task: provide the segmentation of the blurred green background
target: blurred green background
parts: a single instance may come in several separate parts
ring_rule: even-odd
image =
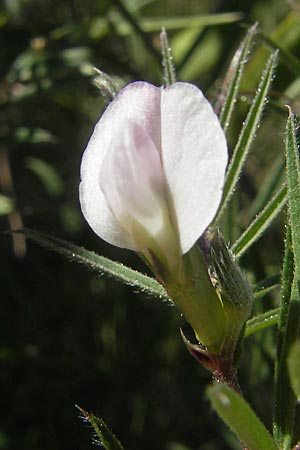
[[[1,321],[0,357],[1,371],[0,449],[14,450],[92,449],[90,429],[79,419],[75,404],[104,418],[128,450],[224,450],[237,447],[233,437],[211,410],[204,394],[211,377],[188,354],[180,337],[181,318],[176,310],[105,277],[101,277],[17,237],[12,237],[4,231],[24,226],[40,230],[71,241],[145,272],[145,268],[133,253],[111,247],[97,238],[82,217],[78,200],[79,169],[81,156],[96,121],[105,106],[105,100],[93,82],[96,67],[109,74],[120,87],[132,80],[146,80],[159,85],[163,83],[158,35],[162,26],[167,27],[179,79],[196,83],[215,104],[226,70],[247,26],[258,20],[260,31],[282,46],[286,53],[282,54],[263,122],[254,145],[236,196],[224,227],[225,238],[232,242],[264,203],[262,186],[268,186],[271,194],[283,180],[284,103],[290,103],[299,114],[300,70],[300,1],[266,0],[243,1],[199,0],[81,0],[2,0],[0,14],[0,269]],[[240,372],[246,396],[268,426],[270,426],[274,343],[274,330],[267,330],[246,341]],[[241,261],[252,283],[279,272],[283,242],[283,216]],[[252,57],[248,64],[238,107],[229,137],[231,148],[236,139],[265,60],[270,51],[263,35],[258,35]],[[257,312],[276,306],[278,292],[254,305]]]

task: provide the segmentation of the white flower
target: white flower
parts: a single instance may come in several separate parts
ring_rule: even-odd
[[[97,235],[113,245],[138,251],[151,263],[153,254],[162,262],[170,266],[190,250],[197,239],[201,236],[216,214],[222,195],[227,157],[227,147],[225,137],[216,115],[200,90],[195,85],[179,82],[165,88],[160,88],[145,82],[136,82],[128,85],[120,91],[106,109],[96,126],[82,158],[81,171],[80,197],[81,207],[85,218]]]

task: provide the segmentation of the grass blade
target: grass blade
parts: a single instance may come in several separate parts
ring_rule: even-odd
[[[136,288],[140,291],[163,300],[170,300],[164,288],[154,279],[130,268],[122,264],[109,259],[71,243],[46,234],[38,231],[27,229],[17,231],[26,234],[24,235],[46,249],[54,251],[66,257],[70,260],[84,265],[91,269],[103,274],[103,273],[119,281]]]
[[[168,41],[168,37],[165,28],[163,28],[160,34],[160,40],[162,55],[162,63],[164,70],[164,80],[166,84],[166,86],[170,86],[170,85],[175,83],[176,82],[176,78],[175,67],[174,68],[172,53],[171,48]]]
[[[298,281],[300,281],[300,202],[300,174],[299,151],[297,144],[296,131],[297,127],[295,115],[289,107],[289,115],[287,123],[286,136],[286,154],[287,176],[288,193],[289,203],[289,220],[291,228],[292,243],[295,265],[295,273]]]
[[[212,405],[219,415],[238,437],[248,449],[255,450],[279,450],[268,431],[247,402],[243,398],[243,397],[226,386],[220,383],[215,383],[208,388],[208,396],[212,404]]]
[[[209,14],[187,15],[180,17],[172,17],[168,16],[164,17],[155,17],[151,18],[149,17],[140,19],[140,23],[143,30],[147,32],[155,32],[162,29],[164,27],[169,30],[172,30],[192,27],[196,28],[226,24],[237,22],[241,20],[245,16],[239,12],[229,12],[231,13]]]
[[[288,362],[288,366],[289,374],[291,382],[291,385],[298,400],[300,400],[300,341],[296,341],[293,345],[290,351],[287,362]]]
[[[274,309],[266,312],[254,317],[250,319],[246,322],[246,328],[244,336],[247,337],[257,332],[269,327],[277,324],[278,322],[280,312],[280,308],[276,308]]]
[[[221,102],[222,105],[220,116],[220,121],[225,133],[228,128],[240,88],[241,81],[248,55],[250,51],[252,42],[257,28],[257,24],[254,24],[248,31],[244,39],[239,46],[235,53],[228,70],[225,78],[222,91],[215,109],[219,110]]]
[[[289,204],[288,211],[289,226],[287,228],[286,246],[283,270],[281,311],[279,323],[278,336],[278,361],[275,370],[275,380],[274,385],[275,389],[274,402],[274,435],[278,443],[283,450],[287,450],[291,448],[294,442],[294,432],[297,436],[298,430],[295,430],[296,406],[297,399],[291,386],[290,381],[287,364],[287,360],[293,343],[300,337],[300,297],[299,293],[300,277],[300,223],[299,219],[300,215],[300,176],[299,157],[296,136],[296,126],[295,117],[290,108],[287,122],[285,146],[286,152],[286,164],[288,195]]]
[[[76,406],[80,413],[83,420],[90,423],[95,433],[94,443],[99,445],[106,450],[124,450],[122,445],[106,424],[103,419],[97,417],[92,413],[87,412],[80,407]]]
[[[281,299],[280,310],[279,327],[278,334],[284,333],[284,330],[286,325],[288,313],[289,304],[291,295],[291,291],[294,277],[294,257],[292,249],[291,235],[291,231],[289,226],[287,226],[285,242],[285,248],[283,266],[282,270],[281,289]],[[279,354],[280,352],[280,348],[278,348]]]
[[[255,300],[258,300],[262,298],[270,292],[276,288],[280,286],[280,276],[281,275],[277,274],[262,280],[258,283],[257,283],[253,289],[254,297]]]
[[[157,33],[164,27],[169,30],[181,30],[187,28],[192,28],[197,29],[202,27],[206,27],[227,24],[238,22],[244,17],[244,14],[239,12],[234,12],[230,13],[208,14],[185,15],[180,17],[175,16],[143,17],[139,17],[138,24],[140,29],[139,33]],[[128,19],[125,21],[122,17],[113,17],[119,36],[127,36],[131,34],[133,26]],[[98,18],[97,22],[103,28],[110,26],[106,18]],[[132,19],[133,8],[126,12],[131,15],[131,21]]]
[[[289,354],[287,362],[290,380],[291,385],[297,399],[297,403],[295,415],[294,432],[294,442],[295,446],[293,450],[300,450],[300,339],[293,344],[293,345]]]
[[[278,444],[282,444],[284,438],[285,416],[285,406],[288,382],[287,373],[285,369],[285,363],[283,350],[284,336],[287,319],[289,305],[294,274],[294,262],[292,249],[291,234],[290,227],[287,226],[284,257],[282,273],[282,281],[280,312],[278,324],[277,341],[277,357],[274,374],[274,403],[273,426],[273,433]]]
[[[278,361],[275,372],[274,420],[274,435],[278,444],[282,450],[290,450],[294,441],[294,431],[298,432],[295,428],[295,419],[297,399],[291,385],[291,382],[288,371],[287,360],[292,346],[295,341],[295,334],[299,337],[300,323],[300,301],[299,290],[294,288],[295,284],[294,281],[289,305],[287,321],[279,348],[281,350],[278,356]]]
[[[231,249],[237,258],[241,257],[261,236],[280,212],[284,206],[287,200],[287,190],[286,186],[282,186],[265,207],[256,217],[248,227],[233,245]]]
[[[274,52],[269,59],[264,70],[254,99],[243,126],[230,163],[227,172],[224,188],[222,205],[215,220],[215,226],[219,222],[234,192],[251,145],[259,126],[261,117],[266,100],[269,88],[273,77],[277,59],[278,52]]]

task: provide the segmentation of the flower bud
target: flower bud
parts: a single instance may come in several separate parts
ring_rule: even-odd
[[[214,238],[211,246],[212,268],[212,275],[215,279],[215,288],[219,293],[224,309],[226,316],[226,331],[222,351],[223,355],[233,354],[242,332],[246,321],[250,315],[253,302],[253,295],[252,290],[246,278],[237,264],[233,255],[226,245],[220,232],[218,232]]]

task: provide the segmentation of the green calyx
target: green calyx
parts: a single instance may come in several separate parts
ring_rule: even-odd
[[[214,238],[211,247],[211,264],[213,273],[216,280],[215,286],[218,291],[221,298],[226,317],[227,326],[223,345],[222,354],[227,356],[231,355],[233,356],[244,329],[245,323],[250,316],[253,300],[253,295],[252,290],[248,282],[243,273],[237,264],[232,254],[226,245],[219,231]]]
[[[168,293],[176,305],[183,314],[186,320],[192,327],[198,340],[204,346],[212,353],[219,354],[221,350],[224,337],[226,330],[226,315],[221,301],[210,279],[206,262],[202,253],[196,244],[187,254],[183,255],[181,264],[177,272],[165,273],[162,278],[166,289]]]
[[[210,271],[207,262],[197,244],[187,254],[183,255],[180,265],[174,270],[166,269],[164,265],[157,264],[155,268],[156,276],[164,285],[169,295],[182,313],[186,321],[191,325],[200,344],[211,354],[218,355],[233,360],[245,323],[249,316],[252,304],[252,293],[248,283],[226,246],[220,234],[217,235],[210,249]]]

